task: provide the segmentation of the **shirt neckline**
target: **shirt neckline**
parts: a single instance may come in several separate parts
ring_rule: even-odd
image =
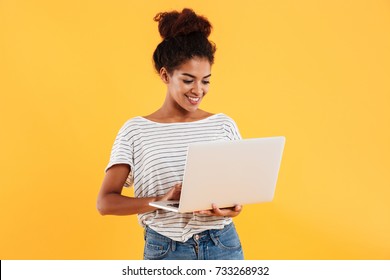
[[[221,113],[218,113],[211,115],[205,118],[194,121],[182,122],[168,122],[166,123],[153,121],[141,116],[136,117],[140,119],[141,119],[147,122],[160,125],[166,125],[183,124],[192,124],[200,122],[206,121],[214,117],[223,114]]]

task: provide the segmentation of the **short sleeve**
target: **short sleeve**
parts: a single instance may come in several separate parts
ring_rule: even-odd
[[[225,127],[224,127],[226,134],[227,138],[229,138],[229,140],[241,140],[242,138],[238,128],[234,120],[228,117],[225,123]]]
[[[122,126],[117,135],[111,150],[110,159],[108,164],[105,170],[106,171],[114,165],[119,164],[128,164],[131,170],[129,175],[125,183],[124,187],[130,187],[133,183],[134,158],[133,155],[134,148],[133,141],[133,132],[134,128],[129,121]]]

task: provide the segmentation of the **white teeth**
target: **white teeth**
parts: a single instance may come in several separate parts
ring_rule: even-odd
[[[192,101],[196,102],[200,100],[199,96],[198,98],[190,97],[188,95],[188,98]]]

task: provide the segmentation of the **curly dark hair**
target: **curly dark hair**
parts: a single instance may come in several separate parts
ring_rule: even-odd
[[[158,13],[153,19],[158,23],[159,32],[163,40],[157,47],[153,54],[154,66],[158,73],[163,66],[170,74],[181,64],[194,57],[207,58],[211,65],[213,64],[216,47],[214,43],[208,40],[212,27],[210,23],[205,17],[197,15],[193,10],[186,8],[179,12],[175,11]]]

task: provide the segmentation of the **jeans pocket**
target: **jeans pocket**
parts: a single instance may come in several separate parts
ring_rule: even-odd
[[[163,259],[168,253],[170,249],[171,245],[171,244],[170,240],[166,239],[157,238],[153,238],[153,236],[146,236],[144,250],[144,259],[147,260],[156,260]]]
[[[218,242],[218,246],[224,249],[228,249],[235,250],[239,249],[241,246],[240,240],[234,226],[230,226],[225,232],[223,232],[216,238]]]

